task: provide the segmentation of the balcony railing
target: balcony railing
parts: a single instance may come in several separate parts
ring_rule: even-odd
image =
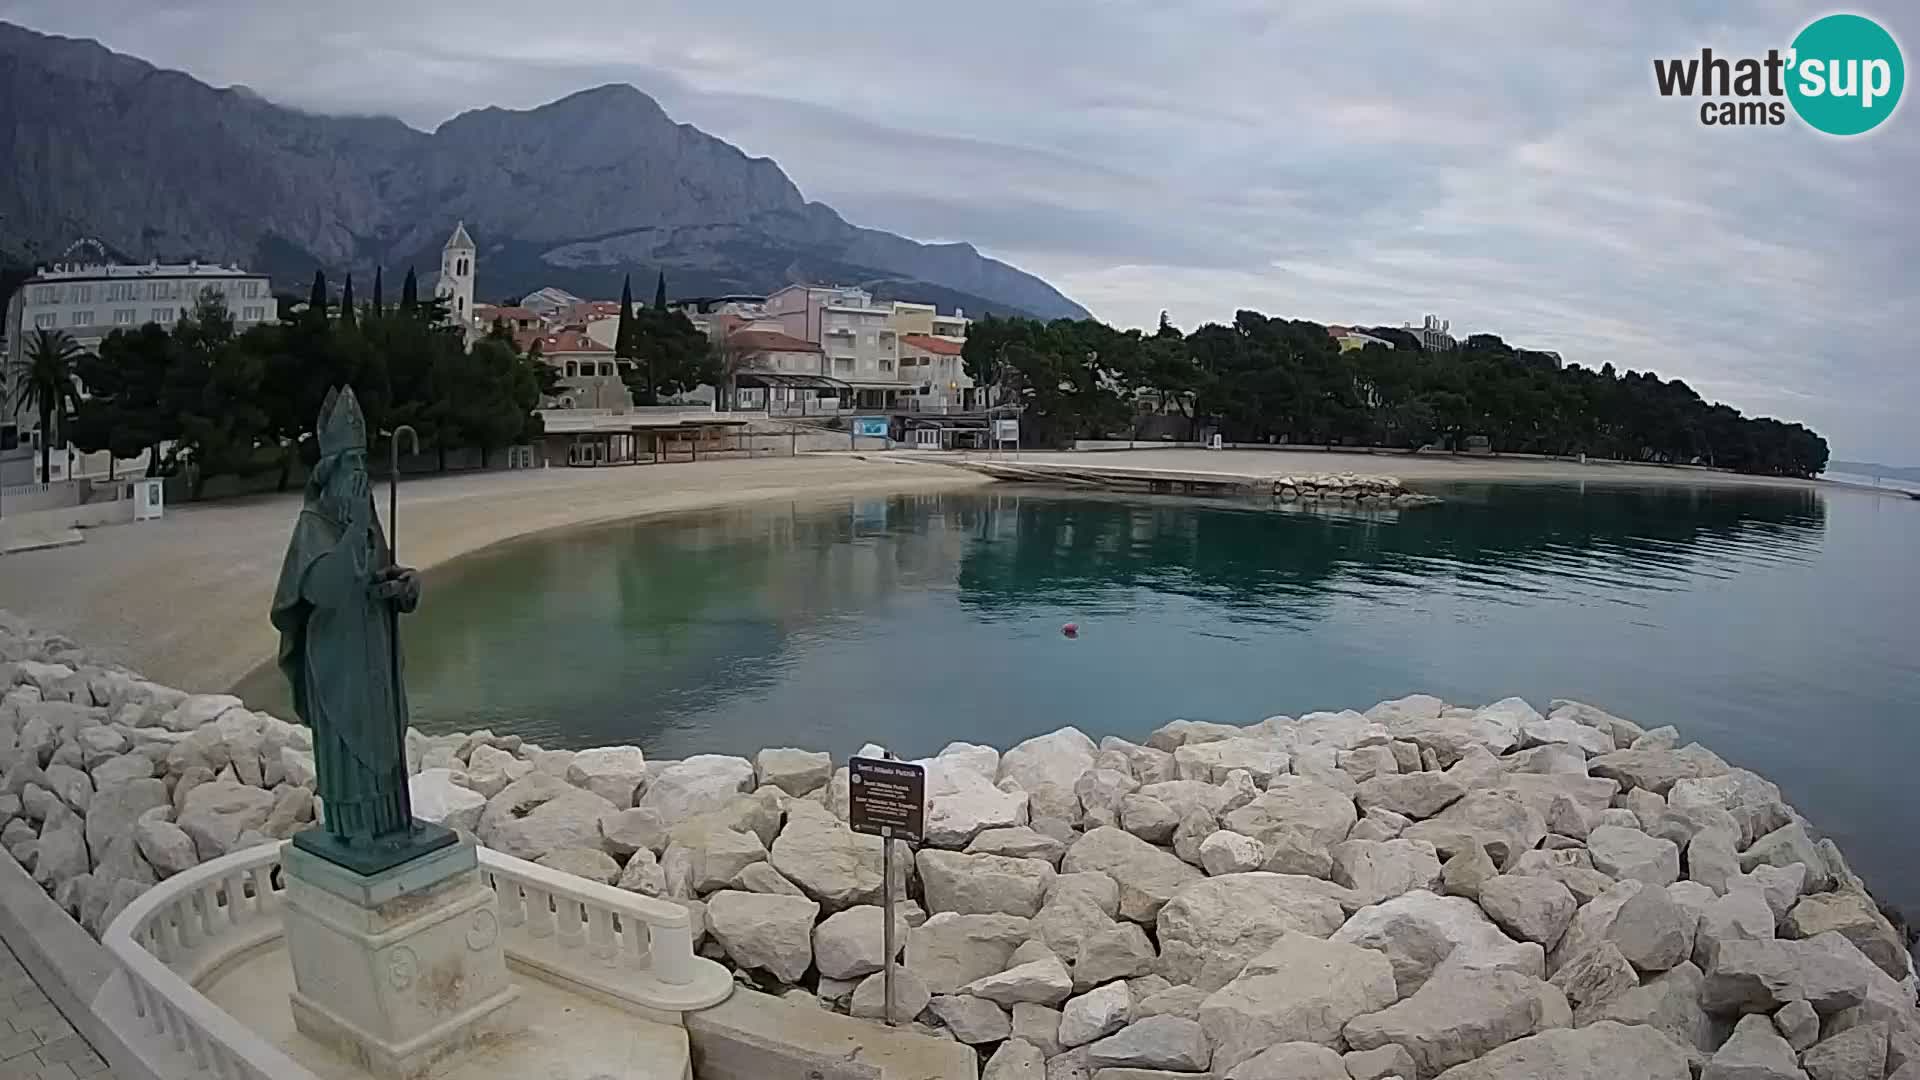
[[[180,1064],[191,1063],[191,1075],[231,1080],[319,1080],[313,1073],[210,1001],[194,985],[229,961],[283,935],[284,888],[275,884],[283,846],[269,843],[225,856],[160,882],[130,904],[108,929],[103,942],[124,976],[144,1037],[161,1042]],[[730,996],[733,984],[724,966],[694,955],[691,914],[681,905],[616,889],[481,848],[479,854],[481,876],[495,892],[503,929],[502,946],[509,960],[565,988],[568,984],[629,1003],[667,1022],[679,1022],[679,1013],[716,1004]]]

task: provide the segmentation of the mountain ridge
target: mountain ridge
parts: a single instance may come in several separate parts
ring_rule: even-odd
[[[456,220],[464,220],[479,246],[478,292],[495,300],[550,284],[588,295],[613,295],[622,276],[665,272],[675,295],[768,291],[795,280],[866,284],[880,297],[932,298],[943,306],[1048,317],[1085,317],[1085,310],[1042,280],[961,243],[929,244],[851,224],[826,204],[808,200],[772,158],[754,156],[671,116],[646,92],[623,82],[585,88],[531,109],[476,107],[423,132],[391,116],[332,116],[272,103],[247,86],[219,88],[85,39],[55,37],[0,20],[0,96],[13,103],[0,137],[0,215],[8,224],[10,250],[26,242],[43,261],[80,236],[94,236],[127,259],[184,257],[243,262],[297,291],[313,270],[437,269],[440,247]]]

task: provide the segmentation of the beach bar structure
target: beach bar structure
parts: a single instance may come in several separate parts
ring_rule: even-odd
[[[694,461],[705,455],[750,451],[747,417],[714,412],[710,405],[639,407],[626,410],[580,409],[550,409],[541,411],[544,429],[537,448],[547,464],[586,467]]]

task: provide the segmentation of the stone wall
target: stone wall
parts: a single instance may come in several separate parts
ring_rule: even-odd
[[[1554,700],[1545,715],[1517,697],[1470,709],[1418,695],[1355,711],[1274,717],[1244,726],[1175,720],[1140,744],[1063,728],[1006,750],[956,742],[928,760],[929,844],[895,859],[902,896],[896,1010],[919,1028],[973,1048],[991,1080],[1170,1080],[1202,1072],[1235,1080],[1428,1078],[1761,1076],[1920,1077],[1920,1022],[1907,946],[1835,848],[1787,805],[1773,784],[1664,728],[1649,731],[1588,704]],[[790,748],[649,762],[638,747],[548,751],[514,736],[483,732],[407,739],[416,811],[509,854],[686,905],[699,916],[701,951],[791,1006],[875,1018],[882,1010],[881,841],[847,829],[847,772],[827,755]],[[319,816],[307,732],[226,697],[184,694],[89,660],[83,648],[0,616],[0,842],[69,913],[95,934],[152,882],[239,847],[289,836]],[[716,1055],[752,1042],[732,1029],[715,1036]]]

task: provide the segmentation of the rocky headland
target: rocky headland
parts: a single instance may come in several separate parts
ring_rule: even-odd
[[[1920,1080],[1920,1019],[1907,944],[1842,858],[1767,782],[1667,728],[1649,730],[1590,705],[1556,699],[1544,714],[1518,697],[1466,709],[1418,694],[1355,711],[1272,717],[1246,726],[1174,720],[1140,743],[1062,728],[1005,750],[957,742],[928,759],[928,843],[899,855],[897,1012],[928,1032],[976,1047],[990,1080],[1533,1080],[1790,1080]],[[882,842],[847,829],[847,772],[827,754],[786,748],[650,762],[636,746],[554,751],[490,731],[432,737],[408,732],[414,810],[506,853],[637,892],[676,899],[698,914],[701,952],[730,966],[741,982],[859,1017],[882,1015]],[[285,839],[320,817],[308,731],[221,695],[190,695],[91,659],[83,647],[0,613],[0,844],[96,936],[149,885],[234,849]]]

